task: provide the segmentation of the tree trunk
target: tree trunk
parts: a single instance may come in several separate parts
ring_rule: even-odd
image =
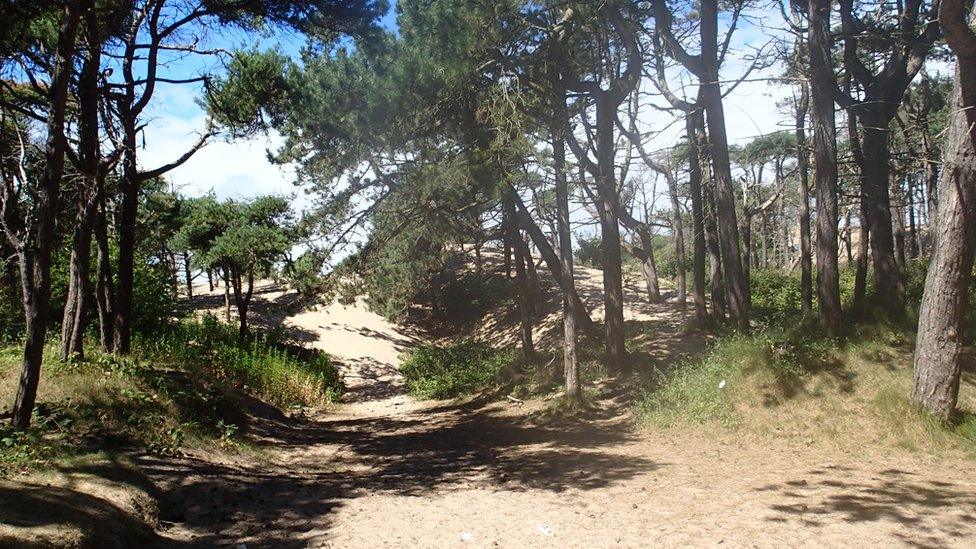
[[[866,205],[867,221],[871,235],[870,249],[873,262],[876,300],[884,313],[890,317],[898,317],[902,312],[904,289],[901,271],[896,263],[888,182],[890,153],[888,123],[878,116],[863,119],[863,126],[862,150],[865,163],[861,166],[862,176],[862,191]]]
[[[190,260],[190,253],[186,250],[183,254],[184,276],[185,276],[188,299],[193,300],[193,281],[192,270]]]
[[[709,254],[710,282],[710,293],[715,320],[720,323],[724,323],[727,317],[727,302],[723,279],[720,248],[713,190],[713,180],[706,179],[703,189],[704,193],[703,198],[707,208],[705,216],[706,234],[706,242]]]
[[[84,334],[90,282],[91,244],[94,223],[102,192],[100,186],[102,179],[99,173],[101,168],[99,124],[99,86],[101,54],[101,40],[98,29],[97,18],[91,15],[85,17],[85,43],[84,60],[78,83],[79,107],[79,163],[78,168],[81,173],[77,186],[77,208],[69,266],[69,281],[65,306],[63,313],[60,349],[60,359],[65,362],[72,356],[84,357]]]
[[[124,355],[130,351],[134,276],[135,237],[139,190],[141,183],[138,172],[136,153],[136,123],[123,114],[124,139],[125,149],[123,156],[123,172],[120,184],[122,197],[118,228],[119,242],[116,304],[114,334],[114,352]]]
[[[224,291],[225,319],[227,323],[231,323],[231,304],[230,297],[231,277],[229,268],[225,265],[223,269]]]
[[[862,311],[865,300],[869,252],[870,232],[867,220],[867,205],[862,191],[858,198],[859,208],[859,236],[858,251],[856,261],[855,284],[853,292],[853,310]],[[858,119],[853,109],[849,107],[847,114],[849,139],[853,160],[858,172],[859,188],[863,190],[863,185],[859,183],[863,178],[862,168],[865,162],[860,143],[861,143],[858,131]]]
[[[79,7],[71,2],[62,11],[55,58],[48,95],[47,138],[45,148],[45,167],[37,188],[36,197],[33,245],[19,249],[26,328],[26,337],[21,374],[11,420],[12,428],[23,431],[29,427],[36,398],[47,328],[51,289],[50,267],[53,248],[56,241],[55,224],[58,208],[60,186],[63,173],[65,145],[64,127],[68,90],[79,18]]]
[[[697,117],[691,113],[686,116],[686,137],[689,149],[689,189],[691,196],[693,242],[693,296],[697,324],[701,327],[710,325],[705,295],[705,225],[702,190],[702,177],[701,158],[697,133]]]
[[[561,86],[556,85],[556,111],[551,133],[553,148],[554,178],[555,182],[557,229],[558,235],[560,272],[562,280],[574,291],[562,291],[563,343],[563,365],[567,397],[575,400],[581,397],[581,387],[577,354],[576,316],[574,312],[574,303],[571,296],[576,294],[575,289],[571,231],[570,224],[569,195],[566,168],[566,156],[564,136],[565,100]]]
[[[653,250],[653,239],[650,232],[646,226],[640,226],[637,230],[638,237],[640,241],[640,247],[633,247],[632,251],[641,263],[641,269],[648,295],[648,299],[650,303],[659,303],[661,300],[659,281]]]
[[[619,220],[619,200],[615,179],[615,155],[614,120],[616,116],[615,107],[604,97],[598,97],[596,112],[597,170],[599,175],[596,185],[602,205],[600,209],[603,261],[603,283],[604,289],[606,366],[609,371],[626,374],[630,372],[630,366],[626,358],[623,309],[622,260]]]
[[[964,101],[963,90],[968,90],[976,100],[976,43],[968,60],[960,54],[945,161],[938,190],[938,213],[934,220],[932,260],[927,275],[919,317],[911,399],[916,405],[943,420],[948,420],[955,411],[960,381],[964,321],[968,289],[972,279],[973,252],[976,245],[976,151],[968,129],[976,119],[976,113],[966,113],[976,108],[976,101]]]
[[[78,205],[69,264],[69,281],[65,306],[63,313],[60,347],[60,360],[67,361],[71,356],[84,357],[84,332],[90,283],[91,243],[95,212],[98,203],[83,194]],[[86,187],[92,183],[83,183]],[[84,179],[90,179],[85,174]]]
[[[685,310],[687,306],[687,291],[686,287],[687,269],[684,239],[683,223],[680,204],[678,196],[678,188],[676,179],[671,176],[667,177],[669,194],[672,210],[672,222],[673,236],[675,243],[675,254],[677,273],[677,302],[679,309]],[[653,261],[653,251],[648,247],[649,255]]]
[[[718,230],[722,267],[730,312],[732,319],[741,330],[749,331],[749,282],[742,264],[731,170],[718,63],[717,0],[702,0],[701,5],[701,21],[702,57],[705,68],[701,82],[702,90],[700,94],[707,118],[710,152],[715,178],[715,196]]]
[[[597,326],[591,318],[585,305],[579,296],[575,286],[575,281],[571,278],[565,278],[562,274],[561,260],[556,254],[545,235],[532,218],[518,194],[512,194],[517,208],[519,222],[523,229],[530,237],[542,256],[551,274],[556,280],[563,292],[569,295],[573,303],[574,316],[579,327],[583,332],[595,337],[598,332]]]
[[[509,220],[506,224],[507,229],[506,237],[513,252],[513,259],[516,277],[515,278],[518,295],[517,300],[519,312],[520,324],[519,332],[523,359],[527,361],[533,361],[535,354],[533,335],[532,299],[527,272],[526,261],[532,261],[525,254],[525,245],[515,218],[516,213],[512,198],[508,197],[505,201],[504,208],[504,214]]]
[[[110,251],[108,239],[108,230],[105,200],[103,196],[100,202],[95,224],[95,235],[97,250],[96,296],[98,309],[100,332],[100,342],[102,351],[108,353],[113,352],[114,340],[114,285],[112,273]],[[104,181],[99,183],[104,190]]]
[[[820,326],[828,337],[838,337],[841,332],[841,308],[839,284],[838,251],[838,179],[835,113],[833,91],[836,86],[831,60],[830,15],[830,0],[810,0],[809,5],[809,24],[808,39],[810,54],[814,171],[814,182],[817,194],[817,288]]]

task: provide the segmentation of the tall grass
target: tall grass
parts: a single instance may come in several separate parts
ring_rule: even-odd
[[[178,361],[183,367],[205,371],[217,379],[231,384],[278,406],[318,406],[333,403],[344,390],[340,374],[328,355],[320,351],[294,346],[285,339],[280,331],[261,334],[242,344],[238,342],[238,333],[234,327],[220,322],[212,316],[205,316],[201,321],[187,320],[151,337],[137,341],[138,352],[149,360]]]

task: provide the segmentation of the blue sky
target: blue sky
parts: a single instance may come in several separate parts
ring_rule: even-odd
[[[280,144],[280,137],[275,134],[231,142],[219,138],[198,153],[187,163],[169,174],[170,181],[186,195],[199,195],[212,190],[221,198],[251,196],[271,193],[295,195],[299,207],[304,201],[293,183],[294,170],[267,162],[267,151]],[[162,85],[158,90],[150,112],[151,120],[145,135],[146,148],[141,152],[141,163],[148,168],[176,159],[193,142],[204,126],[205,114],[196,103],[200,88],[190,85]],[[776,106],[776,102],[789,95],[789,88],[760,80],[764,76],[775,76],[775,71],[752,75],[757,81],[743,83],[726,100],[727,125],[731,140],[740,142],[783,128],[790,118]],[[304,40],[296,33],[282,32],[264,36],[230,30],[211,40],[211,45],[228,49],[273,48],[296,56]],[[745,26],[737,32],[735,43],[740,52],[763,45],[776,31],[780,14],[771,12],[764,23]],[[656,129],[663,132],[653,140],[652,148],[666,148],[676,141],[681,131],[681,124],[672,124],[670,116],[648,109],[643,119],[646,134]],[[172,77],[198,74],[220,68],[214,59],[197,57],[175,61],[168,70]],[[731,55],[725,76],[732,77],[744,71],[744,64],[738,56]],[[381,22],[385,28],[395,29],[395,16],[393,7]]]

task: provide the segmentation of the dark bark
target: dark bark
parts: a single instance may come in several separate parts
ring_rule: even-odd
[[[91,245],[93,228],[102,192],[101,162],[99,124],[101,44],[98,21],[95,11],[91,10],[85,17],[85,38],[84,59],[78,83],[79,105],[79,125],[78,168],[81,175],[76,186],[76,215],[68,273],[69,281],[65,306],[63,313],[60,347],[60,359],[66,362],[71,356],[84,357],[84,334],[88,305],[90,281]]]
[[[188,299],[193,300],[193,278],[190,260],[190,253],[185,251],[183,254],[183,260],[184,274]]]
[[[921,69],[933,45],[940,36],[939,25],[929,24],[940,2],[927,3],[917,1],[898,3],[896,16],[899,23],[899,32],[891,34],[879,70],[866,66],[859,56],[859,42],[863,35],[866,16],[863,20],[854,0],[840,0],[839,8],[844,46],[844,63],[849,75],[859,84],[864,96],[860,98],[837,92],[837,98],[844,107],[855,111],[863,129],[861,144],[863,159],[861,166],[861,184],[870,236],[870,246],[873,263],[876,297],[881,310],[891,318],[903,314],[904,292],[903,275],[896,262],[889,189],[890,155],[890,125],[902,102],[907,88]]]
[[[719,71],[718,22],[718,0],[702,0],[701,5],[701,21],[700,25],[702,69],[700,77],[702,90],[701,99],[705,111],[708,128],[709,148],[715,180],[714,195],[723,275],[728,301],[729,313],[739,329],[748,331],[749,327],[749,283],[741,260],[732,177]]]
[[[225,321],[230,323],[231,319],[231,310],[230,289],[231,285],[230,272],[227,266],[223,266],[224,295],[225,315]]]
[[[561,262],[545,235],[532,218],[519,196],[514,193],[514,199],[517,210],[517,218],[523,230],[527,233],[542,256],[551,274],[558,284],[563,292],[568,294],[573,304],[574,315],[581,331],[594,337],[598,332],[597,327],[589,315],[585,305],[580,298],[576,289],[574,281],[570,278],[565,278],[562,274]]]
[[[114,299],[115,293],[110,254],[106,208],[104,197],[101,198],[97,214],[94,232],[97,248],[96,298],[99,318],[100,336],[100,344],[103,352],[112,352],[114,343]]]
[[[853,293],[853,309],[859,312],[863,307],[866,296],[866,288],[869,254],[870,232],[867,220],[867,206],[863,193],[858,196],[859,238],[856,262],[855,283]],[[862,180],[861,168],[864,164],[864,158],[861,150],[858,129],[858,119],[853,109],[848,108],[847,113],[849,141],[854,164],[858,172],[858,180]],[[863,185],[859,184],[858,188],[863,190]]]
[[[817,265],[817,286],[820,325],[828,337],[838,337],[841,332],[841,308],[839,284],[838,251],[838,179],[836,133],[834,98],[835,79],[831,59],[830,16],[831,0],[809,0],[808,35],[812,107],[814,179],[817,195],[817,222],[816,243]]]
[[[691,194],[692,225],[693,237],[693,282],[692,291],[697,324],[701,326],[709,325],[709,319],[705,295],[705,224],[702,191],[702,174],[700,153],[698,143],[696,125],[696,118],[689,113],[686,117],[686,137],[689,148],[689,190]]]
[[[797,149],[797,166],[799,177],[799,189],[800,199],[799,210],[801,285],[801,305],[804,318],[812,318],[812,258],[809,181],[809,155],[806,131],[806,123],[809,106],[809,89],[807,83],[800,83],[800,96],[797,101],[795,122]]]
[[[246,280],[244,275],[236,268],[231,267],[229,271],[235,302],[239,317],[239,342],[244,343],[249,337],[251,333],[248,322],[248,313],[253,294],[254,280],[254,273],[253,268],[246,269]]]
[[[933,233],[935,243],[925,285],[919,316],[911,399],[916,405],[943,420],[948,420],[954,413],[959,391],[963,345],[963,332],[968,290],[971,283],[974,247],[976,242],[976,132],[971,129],[976,117],[976,58],[976,38],[970,31],[959,38],[969,50],[956,44],[951,27],[946,29],[951,44],[959,54],[959,59],[945,165],[940,179],[938,212]],[[951,6],[948,15],[952,15],[952,7],[960,14],[963,6]]]
[[[505,236],[513,253],[513,261],[515,269],[515,279],[520,323],[519,333],[523,359],[529,361],[534,360],[535,352],[533,337],[532,298],[527,274],[526,261],[532,261],[526,257],[524,243],[518,224],[515,219],[516,213],[514,201],[510,195],[504,202],[504,214],[508,219],[506,226],[507,230]]]
[[[78,27],[80,7],[72,2],[63,7],[59,27],[54,66],[48,93],[47,135],[45,149],[45,165],[36,193],[36,217],[34,228],[33,246],[23,246],[18,249],[21,271],[26,328],[26,337],[21,375],[11,418],[12,426],[18,430],[25,430],[29,427],[36,397],[47,327],[51,288],[50,272],[52,252],[56,241],[55,226],[64,162],[65,141],[64,128],[68,89],[75,46],[75,37]]]
[[[574,303],[571,296],[575,294],[575,286],[572,247],[572,237],[570,227],[569,196],[566,169],[565,132],[565,99],[563,90],[556,84],[556,110],[551,132],[553,147],[553,157],[556,203],[557,233],[558,233],[560,274],[564,284],[573,291],[562,291],[563,345],[563,366],[567,398],[578,399],[581,395],[581,389],[577,351],[576,315],[574,313]]]

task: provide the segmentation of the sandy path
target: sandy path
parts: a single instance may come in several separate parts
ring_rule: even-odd
[[[408,403],[403,386],[403,380],[397,369],[401,353],[409,348],[415,341],[401,329],[369,309],[361,298],[348,306],[337,302],[308,309],[295,302],[293,293],[283,291],[272,282],[263,281],[256,284],[251,323],[267,328],[281,326],[304,344],[327,352],[336,360],[347,387],[344,401],[354,403],[366,414],[393,410]],[[205,285],[195,289],[195,307],[223,316],[223,290],[219,288],[211,292]]]
[[[332,307],[279,319],[312,335],[307,341],[340,357],[356,401],[311,419],[267,419],[256,424],[253,432],[267,449],[267,459],[218,461],[212,456],[189,456],[179,459],[143,457],[141,465],[164,491],[163,512],[172,545],[233,545],[291,547],[589,547],[666,545],[721,546],[886,546],[971,547],[976,545],[976,484],[969,462],[936,461],[922,456],[853,453],[835,448],[716,437],[635,432],[627,415],[626,391],[612,391],[587,418],[546,422],[539,420],[540,401],[520,407],[507,402],[421,403],[406,398],[395,370],[397,353],[412,340],[361,307]],[[686,318],[669,304],[636,307],[631,313],[654,323],[652,348],[666,356],[689,345],[678,329]],[[270,303],[283,297],[269,291],[260,297]]]

